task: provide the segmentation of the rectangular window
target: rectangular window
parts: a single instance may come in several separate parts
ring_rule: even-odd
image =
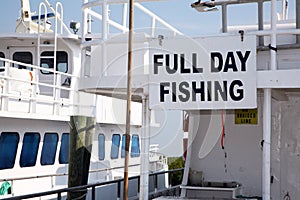
[[[62,164],[68,164],[69,160],[69,133],[63,133],[62,135],[60,151],[59,156],[59,163]]]
[[[3,72],[5,68],[5,62],[1,60],[0,61],[0,72]],[[0,58],[5,58],[5,56],[3,52],[0,52]]]
[[[10,169],[14,167],[17,149],[19,141],[19,134],[16,132],[2,132],[0,136],[0,170],[3,169]]]
[[[23,143],[21,152],[20,165],[22,167],[26,167],[35,166],[36,162],[37,154],[39,146],[40,140],[40,133],[28,132],[24,134]]]
[[[21,62],[27,64],[32,64],[33,62],[33,57],[31,52],[15,52],[13,55],[13,60],[16,61]],[[25,69],[32,70],[32,68],[30,67],[22,66],[24,65],[13,64],[13,67],[20,69]]]
[[[126,139],[126,135],[124,134],[122,135],[122,139],[121,154],[121,158],[124,158],[125,156],[125,151]]]
[[[41,159],[41,165],[50,165],[54,164],[58,140],[58,134],[56,133],[45,133],[45,134],[43,142],[42,152]]]
[[[68,69],[68,55],[66,52],[62,51],[57,51],[56,54],[56,69],[57,71],[67,73]],[[45,57],[43,58],[41,58],[41,67],[48,69],[54,69],[54,60],[53,55],[54,57],[54,52],[52,51],[46,51],[41,53],[41,57]],[[53,74],[53,73],[46,70],[41,70],[41,73],[44,74]]]
[[[118,134],[113,134],[112,138],[111,153],[111,159],[117,159],[119,155],[120,138],[120,135]]]
[[[99,134],[98,137],[98,152],[99,160],[104,160],[105,158],[105,138],[104,134]]]
[[[139,157],[140,155],[140,148],[139,137],[138,135],[134,135],[132,136],[131,151],[131,157]]]

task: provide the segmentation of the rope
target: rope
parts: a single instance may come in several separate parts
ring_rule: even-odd
[[[225,135],[225,131],[224,116],[224,110],[222,110],[221,119],[222,117],[222,127],[221,142],[221,146],[224,151],[225,148],[224,143]]]

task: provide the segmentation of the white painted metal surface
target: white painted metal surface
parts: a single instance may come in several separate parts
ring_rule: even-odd
[[[0,36],[0,52],[4,54],[5,58],[0,58],[1,67],[0,78],[1,89],[0,94],[0,119],[1,129],[0,134],[4,132],[15,132],[19,134],[20,140],[16,156],[15,164],[11,169],[0,169],[0,184],[6,180],[10,182],[12,186],[12,196],[66,187],[67,183],[67,164],[59,164],[58,160],[62,134],[69,132],[69,115],[76,115],[97,116],[96,133],[94,139],[89,179],[90,183],[119,178],[123,176],[123,168],[124,163],[121,153],[121,144],[118,150],[120,154],[116,159],[111,159],[112,137],[114,133],[123,136],[125,120],[124,100],[102,96],[98,96],[78,91],[79,79],[82,75],[82,55],[86,55],[80,46],[81,38],[71,33],[63,22],[63,9],[60,3],[56,4],[56,8],[51,7],[49,1],[40,5],[38,20],[42,20],[41,13],[47,15],[47,10],[50,10],[56,14],[54,26],[55,31],[43,31],[42,24],[30,21],[29,25],[35,24],[37,34],[30,34],[22,27],[16,30],[24,33],[14,33]],[[34,167],[20,167],[19,163],[24,135],[27,131],[40,133],[40,141],[36,163]],[[44,137],[47,132],[58,133],[58,142],[54,165],[42,165],[40,162]],[[133,135],[137,135],[140,142],[142,119],[142,103],[133,102],[131,126]],[[13,60],[14,53],[24,51],[32,54],[32,65]],[[140,157],[133,157],[130,159],[129,176],[139,175],[140,169]],[[57,58],[56,52],[64,51],[67,55],[67,70],[63,72],[56,68],[56,63],[62,58]],[[100,133],[105,135],[105,160],[99,160],[98,137]],[[50,59],[54,66],[41,66],[41,59]],[[154,170],[161,166],[165,167],[166,162],[156,166],[155,159],[148,167]],[[54,56],[41,57],[41,52],[53,52]],[[40,186],[32,190],[34,183]],[[104,32],[108,36],[108,29]],[[149,146],[149,140],[145,139]]]

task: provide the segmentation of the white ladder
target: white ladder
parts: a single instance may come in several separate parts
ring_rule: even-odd
[[[62,21],[63,17],[63,8],[61,3],[59,2],[56,3],[56,9],[54,10],[51,5],[47,0],[45,0],[46,4],[42,2],[41,2],[39,6],[38,21],[38,30],[37,53],[37,65],[40,66],[40,59],[44,58],[49,59],[53,59],[53,71],[49,71],[49,72],[53,72],[53,96],[54,100],[53,107],[53,114],[58,116],[59,112],[59,105],[58,101],[60,97],[60,89],[59,89],[61,81],[61,74],[57,73],[57,68],[56,64],[57,56],[56,57],[57,51],[57,47],[58,25],[58,18],[60,21],[59,34],[62,34],[63,30],[63,25]],[[54,12],[55,17],[54,32],[49,33],[49,29],[47,32],[46,22],[47,24],[47,6],[52,10],[50,11]],[[41,56],[41,47],[52,47],[53,49],[53,56]],[[43,37],[44,39],[45,37],[52,40],[54,44],[43,43],[41,42]],[[32,102],[31,111],[35,113],[35,107],[36,102]],[[38,77],[38,70],[34,70],[35,77],[39,78]],[[44,18],[43,20],[41,19],[42,13],[42,9],[44,12]],[[36,95],[36,88],[38,87],[33,87],[35,88],[33,94],[34,95]],[[42,21],[44,21],[43,25],[42,26]]]

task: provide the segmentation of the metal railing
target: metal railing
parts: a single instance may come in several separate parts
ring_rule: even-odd
[[[66,106],[85,106],[81,105],[72,102],[72,96],[78,92],[73,88],[71,84],[70,87],[61,85],[45,83],[38,80],[38,76],[34,75],[34,71],[40,71],[41,70],[45,71],[45,72],[53,74],[52,76],[56,76],[60,80],[62,76],[71,78],[73,81],[77,81],[79,77],[72,74],[62,72],[51,69],[23,63],[3,58],[0,58],[0,62],[1,61],[5,63],[4,68],[3,66],[0,68],[5,70],[0,73],[1,87],[0,97],[1,99],[1,111],[8,111],[8,103],[9,99],[24,100],[31,102],[32,101],[43,103],[47,103],[53,106],[59,105]],[[50,88],[56,90],[69,92],[69,98],[63,98],[55,95],[60,94],[60,92],[56,92],[51,95],[45,95],[50,98],[41,98],[43,97],[32,93],[37,92],[39,87]],[[22,77],[15,77],[11,76],[9,72],[13,65],[17,65],[35,70],[33,71],[29,70],[26,71],[22,69],[17,69],[21,72],[28,72],[28,77],[31,76],[33,77],[30,79],[25,79]],[[16,92],[12,91],[10,87],[10,82],[14,82],[13,81],[30,85],[31,89],[26,93],[26,95],[21,92]]]
[[[83,15],[82,24],[83,22],[82,37],[82,47],[85,47],[93,45],[103,44],[103,42],[106,42],[108,34],[110,34],[110,31],[109,27],[113,27],[116,30],[120,31],[121,34],[129,31],[128,26],[126,22],[128,13],[128,2],[124,1],[115,0],[104,1],[100,0],[92,1],[85,0],[85,2],[82,6]],[[135,2],[134,6],[145,15],[149,18],[151,22],[149,34],[153,37],[157,34],[157,30],[161,30],[158,25],[159,24],[165,29],[170,31],[171,35],[182,35],[182,33],[164,20],[145,7],[139,3]],[[111,5],[117,5],[115,4],[123,5],[123,9],[121,18],[119,22],[112,20],[109,16],[111,15],[109,7]],[[92,27],[92,18],[98,20],[102,24],[102,28],[101,32],[95,33],[91,33]],[[102,13],[92,10],[98,6],[102,6]],[[90,38],[92,37],[99,40],[90,40],[86,41],[85,38]],[[144,29],[146,27],[135,27],[136,30],[140,28]],[[99,38],[101,34],[101,39]]]
[[[122,183],[123,179],[120,179],[116,180],[108,181],[97,183],[80,186],[70,188],[66,188],[55,190],[37,193],[33,194],[29,194],[25,195],[6,198],[1,199],[4,200],[17,200],[35,198],[39,197],[43,197],[51,195],[56,195],[56,200],[61,200],[63,196],[63,194],[75,192],[79,192],[91,190],[91,200],[95,200],[99,198],[96,197],[96,188],[103,186],[114,184],[118,185],[117,186],[117,198],[120,199],[121,197],[121,193]],[[183,168],[179,168],[181,169],[176,169],[167,171],[163,171],[150,174],[149,175],[149,179],[153,177],[154,179],[154,192],[158,192],[158,176],[161,175],[170,174],[174,173],[179,172],[183,173]],[[140,181],[140,176],[133,176],[128,178],[130,179],[128,180],[137,180],[138,182],[138,186]],[[136,199],[138,198],[138,194],[137,195],[136,197],[130,197]],[[169,188],[173,186],[174,185],[169,185]],[[138,192],[139,194],[139,188],[138,188]]]

